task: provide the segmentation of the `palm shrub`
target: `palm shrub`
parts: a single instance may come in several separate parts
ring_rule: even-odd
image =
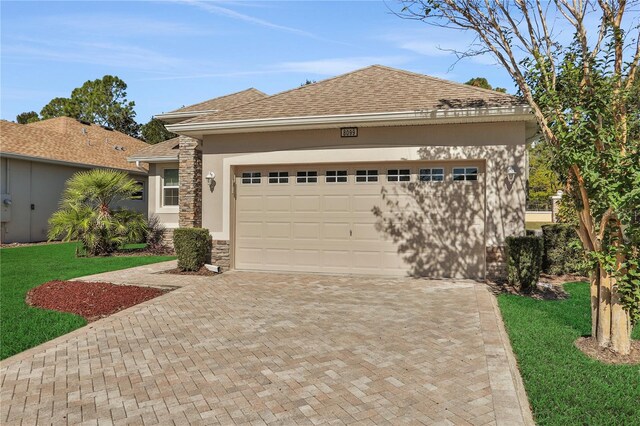
[[[124,172],[113,170],[95,169],[89,171],[76,173],[66,183],[59,210],[55,212],[49,220],[48,240],[59,239],[63,241],[79,241],[84,252],[90,256],[108,255],[125,244],[144,240],[147,233],[147,226],[144,216],[140,213],[123,208],[112,208],[119,201],[129,199],[139,188],[138,184]]]

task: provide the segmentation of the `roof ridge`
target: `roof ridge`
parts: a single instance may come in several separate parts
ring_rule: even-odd
[[[174,112],[178,112],[185,108],[193,107],[213,101],[217,100],[221,100],[247,92],[256,92],[269,98],[269,95],[251,86],[250,88],[220,96],[212,98],[193,104],[184,106],[175,110],[169,111],[169,113]],[[193,112],[192,110],[188,112]]]
[[[376,67],[382,67],[379,65],[371,65],[366,67],[357,69],[346,73],[324,79],[314,83],[306,84],[279,92],[261,99],[258,99],[254,101],[239,105],[228,109],[224,112],[232,111],[238,108],[244,107],[248,105],[257,103],[268,100],[271,100],[282,95],[299,90],[308,89],[327,82],[345,77],[352,74]],[[188,123],[192,121],[201,118],[199,117],[195,117],[190,119],[183,121],[183,123]]]
[[[415,72],[410,71],[376,64],[373,66],[406,74],[425,78],[425,79],[437,81],[446,84],[457,86],[461,86],[475,90],[484,92],[499,96],[514,97],[518,97],[507,93],[499,92],[493,89],[487,89],[458,82]]]

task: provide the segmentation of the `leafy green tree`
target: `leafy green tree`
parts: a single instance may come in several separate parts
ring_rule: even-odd
[[[505,93],[506,93],[506,89],[498,87],[494,88],[492,86],[485,77],[475,77],[464,83],[467,85],[483,88],[483,89],[494,90],[498,92]]]
[[[561,187],[557,175],[552,168],[552,164],[551,151],[546,142],[540,140],[536,145],[529,148],[529,170],[528,193],[528,210],[551,210],[551,196],[554,196]]]
[[[28,112],[24,112],[16,116],[16,122],[20,124],[26,124],[38,121],[40,120],[38,113],[34,111],[30,111]]]
[[[134,137],[139,137],[140,125],[136,123],[135,118],[136,114],[134,110],[135,102],[127,100],[126,83],[116,76],[106,75],[102,79],[90,80],[85,82],[81,87],[73,89],[70,98],[55,98],[44,107],[40,113],[43,119],[66,116],[108,127]]]
[[[154,118],[150,118],[152,119],[147,123],[141,127],[141,132],[143,140],[150,144],[156,144],[164,141],[170,139],[177,137],[177,134],[171,132],[166,129],[164,125],[160,120]]]
[[[640,60],[640,29],[632,14],[637,11],[637,1],[601,0],[594,2],[576,2],[572,0],[543,1],[427,0],[404,0],[403,14],[435,26],[470,30],[477,38],[473,51],[459,53],[470,55],[490,53],[513,79],[537,120],[541,133],[552,152],[552,164],[578,217],[578,233],[584,248],[592,262],[591,281],[591,298],[592,336],[600,346],[621,354],[629,354],[631,347],[631,325],[640,320],[640,224],[636,218],[640,209],[640,130],[638,69]],[[575,37],[568,42],[557,36],[556,28],[568,28]]]
[[[60,208],[49,218],[49,240],[60,238],[64,241],[79,241],[88,256],[108,255],[127,243],[143,241],[146,236],[147,226],[144,216],[140,213],[122,208],[113,208],[114,204],[122,200],[131,199],[132,195],[139,190],[139,185],[124,172],[104,169],[95,169],[77,173],[67,181]]]

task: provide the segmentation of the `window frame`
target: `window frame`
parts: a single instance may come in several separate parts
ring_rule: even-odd
[[[145,195],[144,197],[145,189],[145,185],[144,181],[140,180],[136,180],[135,182],[140,185],[140,190],[135,192],[136,193],[132,194],[130,199],[133,201],[145,201]],[[136,194],[140,193],[139,198],[135,198],[133,197],[138,197]]]
[[[354,178],[356,184],[377,183],[379,182],[379,178],[380,174],[378,169],[360,169],[355,171]],[[364,180],[359,180],[359,178],[364,178]],[[358,172],[365,172],[363,174]]]
[[[297,170],[295,176],[295,184],[317,184],[319,175],[317,170]]]
[[[387,182],[400,183],[407,182],[411,182],[411,169],[407,168],[406,169],[402,168],[395,169],[387,169]],[[390,173],[394,171],[396,173]]]
[[[475,166],[454,166],[451,170],[451,174],[453,182],[463,182],[461,181],[478,182],[480,173],[479,167]],[[456,170],[462,170],[462,172],[456,172]],[[463,178],[455,178],[460,175]],[[475,168],[475,172],[470,172],[470,170],[474,170]]]
[[[418,171],[418,182],[444,182],[446,177],[446,171],[444,167],[420,167]],[[438,176],[442,179],[433,179],[434,176]],[[422,173],[428,169],[429,173]],[[429,177],[429,179],[423,179],[423,175],[425,177]],[[439,173],[434,173],[435,170],[439,170]]]
[[[326,170],[325,173],[325,183],[328,184],[347,184],[349,181],[349,175],[348,170]],[[330,176],[329,177],[329,173],[335,173],[334,175]],[[341,178],[344,178],[344,181],[340,181]],[[336,179],[332,181],[328,179]],[[344,173],[345,174],[340,174],[340,173]]]
[[[258,171],[247,171],[245,172],[241,172],[240,177],[240,183],[243,185],[258,185],[262,183],[262,172]],[[244,175],[249,175],[247,176]]]
[[[277,184],[281,185],[290,183],[290,179],[289,181],[290,176],[289,171],[271,171],[267,172],[267,184]],[[274,182],[271,181],[275,179],[276,181]],[[277,176],[272,176],[272,174],[274,174]]]
[[[161,200],[161,207],[175,208],[179,206],[179,190],[180,186],[179,179],[179,168],[168,167],[163,169],[161,187],[162,187]],[[166,172],[171,170],[175,170],[178,175],[178,180],[176,185],[166,185]],[[177,189],[178,193],[176,199],[176,204],[166,204],[166,189]]]

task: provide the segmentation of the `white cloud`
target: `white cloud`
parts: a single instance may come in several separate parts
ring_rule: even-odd
[[[4,58],[19,58],[34,59],[40,61],[52,61],[98,65],[148,71],[159,73],[166,73],[191,65],[186,61],[180,58],[172,57],[153,50],[139,47],[129,44],[121,44],[110,42],[81,42],[58,40],[42,40],[30,38],[17,38],[15,42],[6,41],[2,49]]]

